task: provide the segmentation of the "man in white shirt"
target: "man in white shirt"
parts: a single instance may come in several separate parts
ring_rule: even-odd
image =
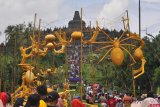
[[[152,92],[148,92],[147,97],[148,98],[145,98],[142,102],[142,107],[153,107],[158,104],[159,104],[154,98],[153,93]]]

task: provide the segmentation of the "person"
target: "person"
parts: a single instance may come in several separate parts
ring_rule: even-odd
[[[7,98],[8,98],[7,102],[6,107],[12,107],[11,104],[11,94],[9,93],[7,93]]]
[[[48,93],[47,98],[47,107],[59,107],[57,106],[59,95],[56,91],[51,91],[53,92]]]
[[[86,96],[86,103],[89,103],[89,93],[87,93]]]
[[[71,107],[85,107],[85,106],[81,101],[81,100],[80,96],[75,96],[73,100],[71,102]]]
[[[6,92],[1,92],[0,95],[0,99],[2,102],[4,107],[6,107],[6,105],[8,102],[8,96]]]
[[[147,94],[147,98],[145,98],[142,102],[142,107],[150,107],[148,106],[153,107],[155,106],[153,105],[159,104],[154,98],[153,92],[149,91]]]
[[[117,98],[117,100],[116,107],[123,107],[122,99],[121,98]]]
[[[157,100],[157,101],[160,105],[160,95],[158,95]]]
[[[0,100],[0,107],[3,107],[3,103],[1,99]]]
[[[98,95],[95,95],[94,103],[100,103],[100,99],[99,99]]]
[[[59,107],[64,107],[64,100],[63,99],[65,98],[65,94],[66,93],[62,92],[60,93],[59,94],[58,102],[57,105]]]
[[[93,96],[90,92],[89,97],[89,104],[93,104],[94,102]]]
[[[102,93],[100,97],[100,102],[102,107],[107,107],[107,100],[104,95],[104,93]]]
[[[41,85],[37,87],[37,91],[40,96],[40,102],[39,107],[47,107],[47,103],[46,105],[45,101],[47,94],[47,87],[45,85]]]
[[[129,95],[125,95],[123,98],[124,107],[131,107],[131,103],[132,101],[130,96]]]
[[[28,99],[25,107],[39,107],[40,100],[40,96],[37,94],[32,94],[28,96]]]
[[[141,101],[138,101],[136,97],[132,97],[132,100],[131,107],[141,107]]]
[[[23,107],[24,98],[17,98],[13,106],[14,107]]]
[[[113,96],[114,95],[110,95],[110,97],[108,101],[107,102],[107,107],[115,107],[116,106],[116,102]]]

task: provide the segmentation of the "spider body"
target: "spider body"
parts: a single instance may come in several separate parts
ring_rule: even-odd
[[[111,58],[112,62],[116,65],[121,65],[124,59],[124,54],[121,48],[117,47],[115,48],[113,48],[111,52]]]
[[[124,52],[122,51],[126,51],[129,55],[133,61],[134,62],[130,65],[132,65],[136,62],[135,61],[131,54],[130,53],[124,46],[128,45],[133,46],[135,45],[129,44],[123,44],[120,38],[116,39],[118,38],[113,38],[115,39],[111,39],[110,42],[106,42],[107,45],[97,50],[101,50],[106,48],[110,48],[107,52],[101,59],[98,63],[99,63],[103,60],[104,60],[105,57],[110,53],[112,53],[110,55],[111,59],[114,64],[119,66],[123,63],[124,59]]]
[[[116,65],[121,65],[123,63],[124,57],[124,53],[120,47],[120,43],[118,39],[116,37],[113,41],[113,49],[111,51],[111,58],[112,62]]]

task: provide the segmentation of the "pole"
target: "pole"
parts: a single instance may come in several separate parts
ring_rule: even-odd
[[[91,57],[91,63],[90,61],[91,65],[91,72],[92,82],[95,83],[95,73],[94,69],[93,56],[93,47],[91,43],[90,45]],[[90,34],[92,34],[92,33],[91,30],[92,32],[91,25],[91,20],[90,22]]]
[[[17,35],[15,35],[15,39],[14,43],[15,41],[14,46],[14,56],[13,56],[15,60],[14,64],[13,73],[13,80],[12,84],[13,88],[12,92],[16,91],[15,90],[15,86],[16,82],[15,84],[16,80],[15,77],[16,79],[16,69],[17,59],[16,55],[17,49]],[[19,28],[18,30],[18,36],[19,34]]]
[[[34,20],[33,33],[33,39],[35,36],[35,29],[36,17],[37,14],[35,12]]]
[[[136,89],[134,76],[133,71],[132,74],[132,80],[133,90],[133,94],[135,98],[136,96]],[[132,68],[131,67],[131,69],[132,69]]]
[[[139,1],[139,35],[141,38],[141,4],[140,0]]]
[[[127,27],[128,25],[128,30],[130,33],[130,28],[129,21],[129,17],[128,10],[126,10],[127,14],[127,19],[128,23]]]
[[[40,47],[40,42],[41,30],[40,31],[41,23],[41,19],[39,19],[39,25],[38,32],[39,30],[38,35],[38,48],[37,61],[35,62],[37,62],[36,66],[37,64],[36,71],[38,73],[40,73],[40,63],[39,65],[40,59],[39,53]]]
[[[133,94],[135,98],[136,96],[136,89],[134,76],[133,72],[132,73],[132,80],[133,90]],[[130,31],[129,18],[128,10],[126,10],[127,14],[128,26],[127,24],[128,28],[129,33]],[[132,66],[131,69],[132,72],[133,70]],[[133,42],[132,40],[131,42]]]
[[[81,43],[80,56],[80,96],[82,100],[82,7],[81,10]]]

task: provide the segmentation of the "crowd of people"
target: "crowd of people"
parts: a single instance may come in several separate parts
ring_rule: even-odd
[[[137,99],[137,98],[132,96],[128,93],[124,94],[117,94],[114,92],[111,94],[107,93],[103,94],[105,93],[96,93],[98,94],[91,93],[87,93],[86,96],[86,102],[92,104],[99,104],[100,106],[101,107],[160,107],[160,96],[155,96],[152,92],[148,92],[148,94],[144,95],[144,94],[140,97],[142,98]]]
[[[0,93],[0,107],[66,107],[64,103],[65,103],[62,96],[60,94],[59,95],[57,91],[53,90],[48,90],[48,89],[46,85],[41,85],[36,88],[36,92],[32,94],[30,94],[27,98],[21,97],[23,98],[18,98],[13,102],[15,103],[11,104],[11,95],[9,93],[3,92]],[[70,104],[71,104],[71,107],[85,107],[82,102],[81,103],[80,97],[75,96],[72,100]]]
[[[73,99],[70,99],[69,104],[70,106],[67,105],[67,106],[65,104],[64,96],[63,96],[56,91],[54,90],[48,90],[47,86],[45,85],[41,85],[37,87],[35,93],[31,94],[26,98],[22,97],[23,98],[17,98],[11,105],[11,99],[12,99],[10,94],[6,92],[1,92],[0,95],[0,107],[1,107],[89,107],[84,105],[82,101],[80,97],[81,96],[74,96]],[[160,107],[160,96],[157,96],[155,97],[152,92],[149,92],[145,95],[144,93],[141,97],[141,99],[137,99],[129,94],[130,93],[122,94],[117,94],[116,92],[108,93],[103,93],[102,91],[97,93],[96,94],[91,91],[88,91],[85,99],[87,104],[100,105],[95,107]]]

